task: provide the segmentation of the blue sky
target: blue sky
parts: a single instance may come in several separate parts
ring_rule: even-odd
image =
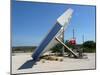
[[[72,38],[72,31],[74,27],[75,32],[75,36],[78,44],[81,43],[82,43],[82,37],[84,34],[85,39],[84,39],[85,41],[90,40],[94,40],[95,42],[95,6],[87,6],[79,5],[63,4],[56,4],[44,3],[28,2],[20,2],[12,1],[12,11],[11,15],[12,21],[12,45],[15,46],[28,46],[39,45],[39,44],[45,36],[47,33],[52,27],[56,21],[57,18],[65,11],[69,8],[71,8],[75,11],[74,12],[72,16],[71,20],[68,27],[65,32],[65,40],[68,40]]]

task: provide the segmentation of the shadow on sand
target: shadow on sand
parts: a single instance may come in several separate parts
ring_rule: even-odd
[[[25,69],[32,68],[35,63],[35,61],[31,60],[26,61],[19,69],[18,67],[18,70]]]

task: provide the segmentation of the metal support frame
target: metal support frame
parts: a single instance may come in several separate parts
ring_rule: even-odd
[[[71,49],[60,40],[56,37],[55,39],[60,43],[71,52],[74,56],[74,57],[78,58],[78,56],[75,52],[71,51],[73,50]]]

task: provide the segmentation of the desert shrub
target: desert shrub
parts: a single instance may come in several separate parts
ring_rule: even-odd
[[[83,43],[82,48],[83,48],[83,52],[95,52],[96,50],[96,43],[93,41],[87,41]]]
[[[63,48],[62,44],[59,44],[55,45],[52,49],[51,47],[51,52],[54,53],[56,53],[61,54],[62,52],[62,46]]]

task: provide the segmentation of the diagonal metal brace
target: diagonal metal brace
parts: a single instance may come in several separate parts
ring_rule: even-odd
[[[71,49],[60,40],[56,37],[55,39],[60,43],[66,48],[77,58],[78,58],[78,56],[75,52],[71,51],[73,50]]]

